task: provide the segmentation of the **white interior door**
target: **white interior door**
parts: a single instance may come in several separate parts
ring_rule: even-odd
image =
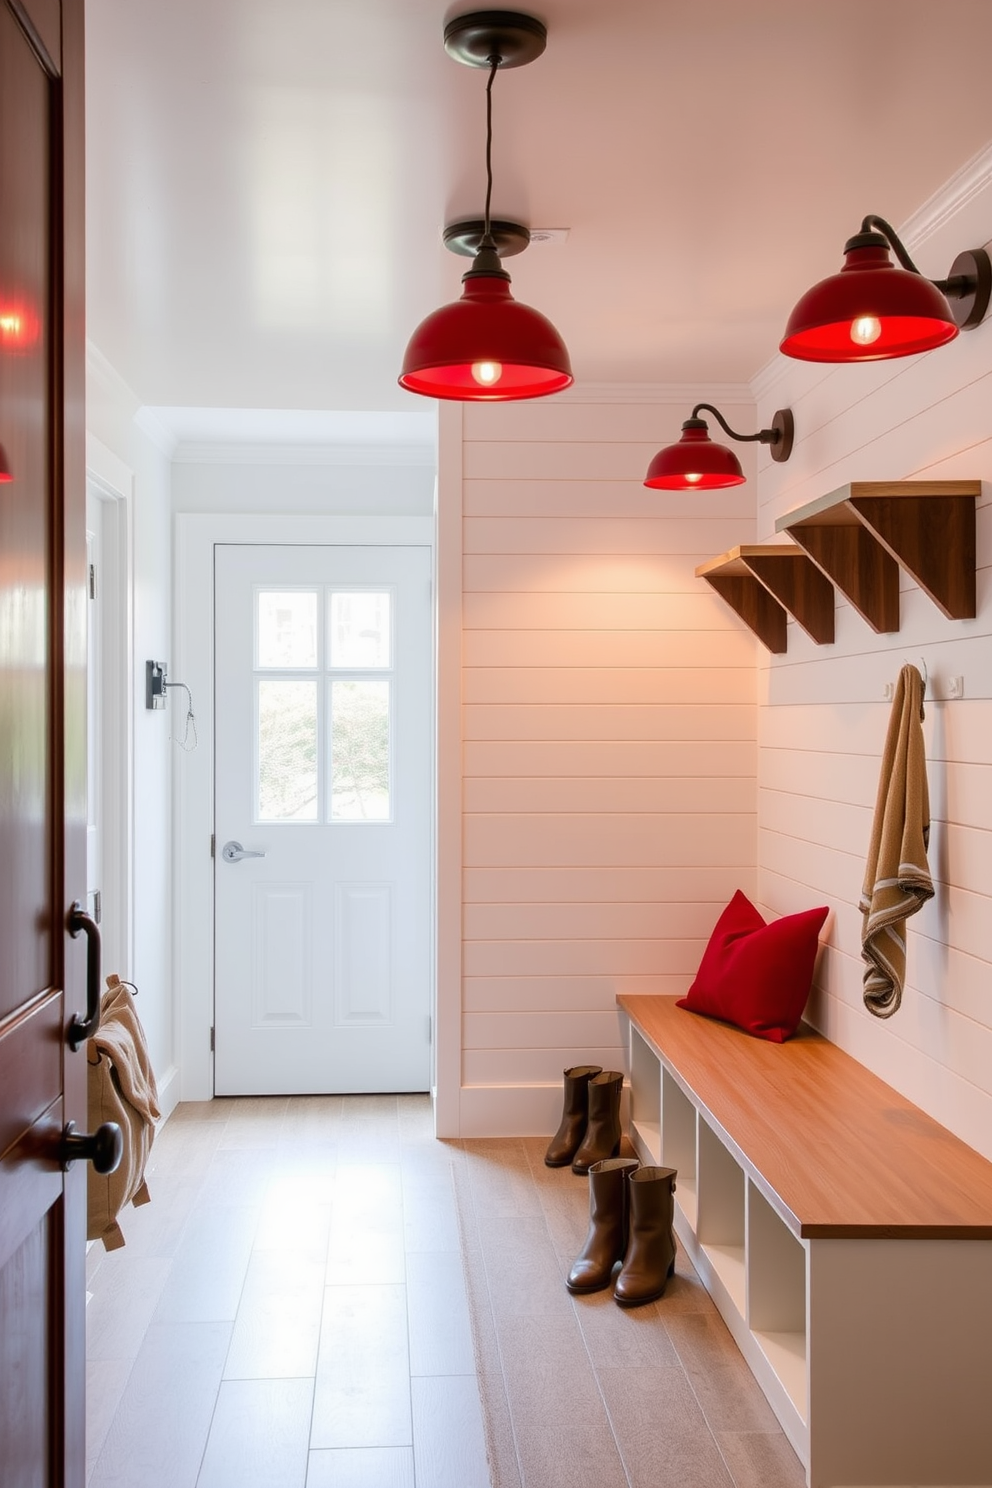
[[[430,1084],[432,676],[431,559],[429,547],[267,546],[217,545],[215,587],[215,1088],[220,1095],[428,1090]]]

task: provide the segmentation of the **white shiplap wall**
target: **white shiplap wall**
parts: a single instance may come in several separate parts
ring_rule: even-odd
[[[992,1153],[992,320],[926,356],[866,367],[810,368],[781,359],[758,380],[759,416],[789,403],[796,415],[797,447],[788,466],[761,465],[758,482],[758,539],[772,539],[780,515],[852,480],[971,478],[985,482],[978,508],[978,618],[949,622],[906,575],[901,582],[901,627],[898,635],[876,636],[839,594],[836,644],[817,647],[791,622],[786,656],[760,658],[758,892],[763,903],[777,914],[824,902],[831,906],[810,1014],[823,1031],[985,1155]],[[910,922],[907,987],[901,1009],[888,1021],[875,1020],[862,1003],[858,901],[890,705],[882,695],[905,661],[926,667],[930,678],[925,724],[933,822],[929,861],[937,883],[936,897]],[[958,252],[992,239],[992,152],[971,167],[964,188],[935,203],[915,224],[916,253],[923,271],[940,278]],[[964,676],[964,699],[946,700],[950,677]]]
[[[703,498],[645,490],[643,474],[657,447],[676,438],[693,402],[707,397],[744,430],[753,428],[754,410],[737,389],[582,390],[542,402],[464,408],[460,472],[462,515],[462,1027],[460,1128],[465,1135],[550,1131],[557,1120],[563,1067],[582,1061],[621,1066],[616,989],[681,992],[687,987],[719,909],[738,885],[753,893],[755,880],[755,642],[693,571],[696,564],[754,535],[754,484]],[[753,476],[753,446],[742,445],[742,457]]]

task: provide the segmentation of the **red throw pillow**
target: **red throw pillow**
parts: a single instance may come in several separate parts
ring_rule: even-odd
[[[828,907],[819,907],[767,923],[742,892],[737,891],[715,925],[691,988],[677,1005],[703,1015],[725,1020],[758,1037],[781,1043],[796,1032],[810,990],[820,930],[828,913]]]

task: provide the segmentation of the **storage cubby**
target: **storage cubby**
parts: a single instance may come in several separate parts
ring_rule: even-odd
[[[697,1223],[697,1204],[696,1113],[695,1107],[668,1070],[662,1067],[661,1076],[662,1123],[661,1164],[677,1170],[676,1187],[676,1200],[690,1229],[695,1231]]]
[[[661,1072],[658,1058],[633,1025],[630,1032],[630,1087],[632,1139],[639,1155],[650,1164],[659,1164],[661,1160]]]
[[[750,1330],[767,1361],[803,1421],[808,1417],[807,1388],[806,1255],[804,1244],[793,1235],[753,1182],[748,1182],[747,1202],[747,1319]]]
[[[742,1318],[746,1312],[745,1257],[745,1174],[733,1156],[705,1119],[700,1119],[698,1126],[698,1203],[696,1237],[703,1252]]]
[[[886,1488],[906,1484],[992,1484],[992,1437],[986,1424],[981,1383],[992,1377],[992,1165],[836,1047],[808,1028],[782,1046],[678,1009],[676,997],[619,993],[618,1002],[629,1020],[633,1107],[641,1116],[631,1135],[642,1160],[677,1168],[675,1224],[679,1239],[802,1462],[811,1488]]]

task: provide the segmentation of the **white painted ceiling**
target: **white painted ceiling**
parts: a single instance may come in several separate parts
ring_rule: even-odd
[[[170,408],[425,413],[425,403],[395,385],[405,343],[416,322],[440,303],[457,297],[466,263],[440,245],[443,223],[483,212],[485,73],[452,62],[441,46],[444,18],[478,7],[409,0],[87,0],[88,335],[144,404]],[[843,243],[869,211],[900,225],[992,137],[992,0],[564,0],[544,0],[529,7],[550,29],[545,56],[494,80],[494,215],[570,231],[564,243],[534,245],[509,263],[516,296],[548,314],[567,340],[578,382],[746,382],[774,355],[789,308],[808,284],[840,267]],[[920,267],[939,278],[950,264],[929,262],[923,247]]]

